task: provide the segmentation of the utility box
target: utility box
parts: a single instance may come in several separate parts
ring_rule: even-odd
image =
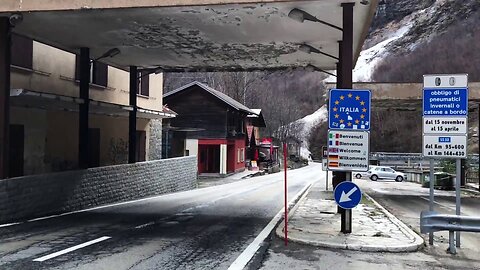
[[[434,173],[434,175],[435,179],[434,186],[435,189],[449,190],[453,190],[454,188],[454,184],[455,176],[446,172],[438,172]],[[425,174],[427,175],[424,175],[424,180],[422,186],[425,187],[429,187],[430,183],[429,174]]]

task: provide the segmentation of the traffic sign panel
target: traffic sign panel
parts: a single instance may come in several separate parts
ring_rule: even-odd
[[[362,194],[360,189],[354,182],[345,181],[337,185],[334,191],[334,196],[335,200],[339,207],[346,209],[351,209],[357,206],[361,202]]]
[[[370,130],[370,114],[371,94],[370,90],[335,89],[330,90],[329,103],[329,128],[332,129],[359,130]]]
[[[459,135],[463,135],[467,134],[467,117],[423,117],[423,130],[424,134],[448,134],[452,135],[454,134]]]
[[[455,136],[443,135],[424,135],[423,140],[423,153],[424,157],[449,158],[467,158],[467,137],[464,135]]]
[[[466,88],[468,85],[468,74],[427,74],[429,75],[424,75],[424,88]]]
[[[365,131],[354,131],[334,130],[330,130],[328,134],[328,169],[334,171],[367,171],[369,163],[369,132]]]
[[[450,89],[448,88],[442,89],[436,88],[431,89],[424,89],[423,94],[423,116],[466,116],[468,113],[468,92],[467,88]]]

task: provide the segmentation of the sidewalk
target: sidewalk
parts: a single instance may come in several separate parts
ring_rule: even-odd
[[[198,187],[199,188],[209,187],[213,186],[226,184],[238,181],[243,180],[249,177],[249,176],[259,172],[258,170],[256,171],[250,171],[246,169],[245,171],[233,174],[229,176],[225,177],[221,177],[201,178],[197,179]]]
[[[415,251],[424,246],[424,240],[404,224],[378,204],[368,198],[368,195],[364,196],[360,205],[353,209],[353,222],[352,233],[347,235],[340,232],[340,214],[337,214],[337,206],[333,198],[333,193],[322,190],[318,181],[306,195],[302,198],[289,215],[288,237],[290,241],[317,246],[332,248],[337,248],[353,250],[385,252],[408,252]],[[276,230],[277,235],[284,238],[284,222]]]

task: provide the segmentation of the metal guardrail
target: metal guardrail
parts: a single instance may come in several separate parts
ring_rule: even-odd
[[[420,229],[421,233],[428,233],[442,231],[449,231],[449,249],[450,253],[455,254],[456,252],[454,234],[455,231],[476,232],[480,232],[480,217],[439,214],[439,213],[432,211],[422,211],[421,214],[420,225]]]
[[[424,160],[422,153],[405,153],[385,152],[371,152],[370,157],[375,159],[382,160],[409,160],[413,161],[418,160]],[[474,164],[478,164],[478,163],[480,159],[478,154],[468,154],[468,159],[472,161]]]
[[[435,212],[429,211],[422,211],[421,216],[421,232],[424,233],[434,232],[441,231],[457,231],[476,232],[480,232],[480,217],[462,216],[453,215],[439,214]]]

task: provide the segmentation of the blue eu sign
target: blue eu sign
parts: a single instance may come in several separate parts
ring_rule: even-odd
[[[335,89],[330,90],[329,109],[329,128],[332,129],[355,130],[370,130],[370,114],[371,94],[370,90]]]
[[[343,208],[344,209],[351,209],[355,207],[360,203],[362,196],[361,190],[360,189],[357,185],[352,182],[346,181],[347,182],[342,182],[338,184],[334,191],[334,196],[335,200],[339,207]]]
[[[468,113],[468,88],[448,88],[442,89],[436,88],[434,89],[424,89],[423,94],[423,116],[466,116]]]

